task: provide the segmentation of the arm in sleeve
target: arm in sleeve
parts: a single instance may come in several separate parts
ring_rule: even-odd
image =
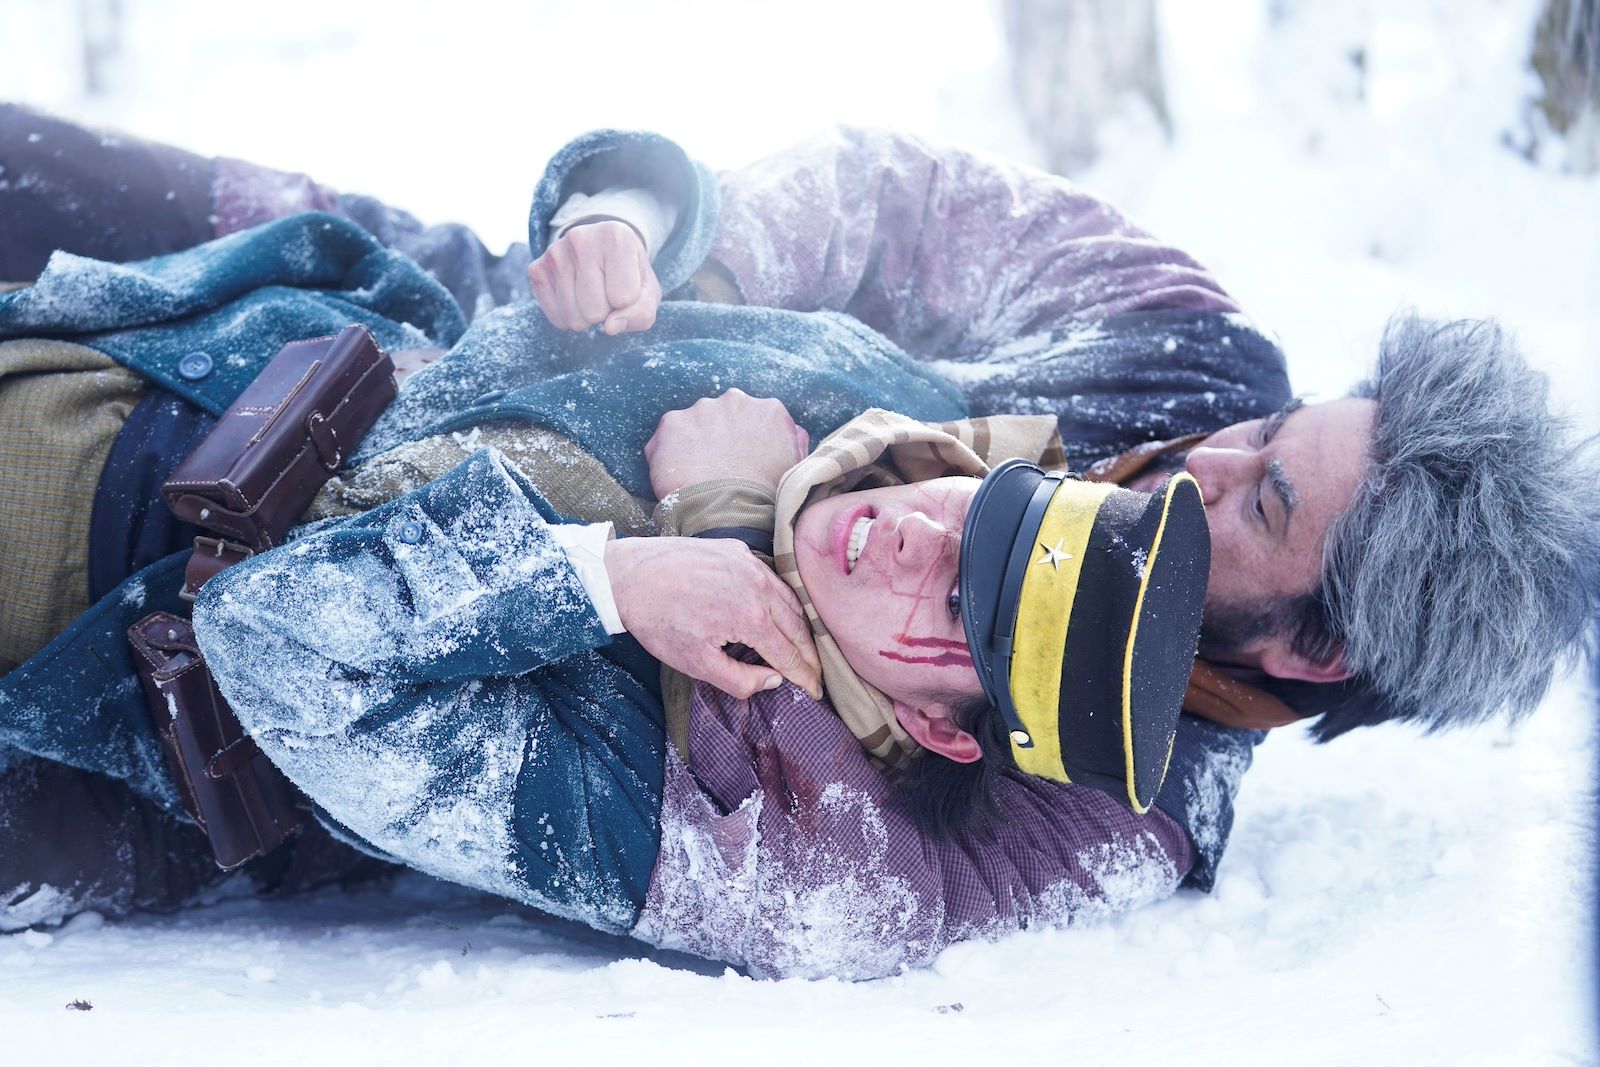
[[[675,229],[677,218],[677,206],[662,200],[653,190],[646,188],[609,188],[593,194],[576,191],[571,193],[549,221],[549,237],[552,242],[576,226],[602,219],[614,219],[623,222],[636,232],[645,246],[646,252],[653,257],[656,251],[662,248]]]
[[[196,606],[196,630],[214,672],[239,684],[262,673],[279,685],[287,671],[374,681],[394,689],[519,674],[609,642],[580,579],[520,475],[497,453],[484,449],[437,481],[350,521],[331,524],[228,571],[209,582]],[[251,647],[262,641],[276,647],[269,664],[251,656]],[[293,647],[299,659],[281,663],[279,652]]]
[[[590,524],[567,524],[550,527],[551,535],[564,550],[606,632],[612,636],[626,632],[626,627],[622,624],[604,561],[605,546],[614,538],[614,527],[610,521]]]
[[[878,330],[920,358],[951,358],[1067,322],[1147,309],[1239,310],[1211,275],[1188,255],[1142,232],[1111,205],[1064,179],[998,159],[892,132],[840,128],[721,178],[721,218],[711,256],[729,272],[747,303],[803,310],[843,310]]]
[[[888,131],[840,128],[714,181],[675,144],[656,135],[603,130],[580,137],[554,155],[537,190],[529,225],[532,252],[543,253],[557,212],[573,198],[637,188],[678,220],[653,261],[664,291],[673,293],[693,277],[696,288],[724,300],[803,311],[832,310],[849,313],[922,359],[959,358],[1062,325],[1143,310],[1240,311],[1211,274],[1185,253],[1148,235],[1105,201],[1062,178],[995,158]]]
[[[483,449],[433,483],[355,519],[334,521],[209,581],[195,607],[196,633],[221,689],[267,755],[335,819],[375,847],[424,871],[607,928],[626,928],[654,857],[652,795],[659,787],[659,708],[631,675],[592,651],[611,641],[566,553],[551,535],[543,501],[499,453]],[[637,818],[593,808],[595,791],[637,800]]]

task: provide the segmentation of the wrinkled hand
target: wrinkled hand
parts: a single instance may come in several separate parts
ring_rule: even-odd
[[[784,405],[776,399],[752,397],[735,387],[714,399],[701,399],[688,408],[665,413],[644,449],[653,490],[658,500],[688,486],[719,478],[742,478],[762,483],[775,490],[783,474],[809,453],[809,435],[795,423]]]
[[[605,563],[621,622],[648,652],[670,667],[742,700],[781,684],[780,674],[819,700],[822,696],[820,663],[801,608],[792,591],[742,543],[733,540],[663,537],[618,539],[607,544]],[[740,643],[755,651],[768,665],[742,663],[729,655],[724,646]]]
[[[654,323],[661,301],[661,289],[642,239],[630,226],[616,221],[602,221],[573,227],[551,245],[528,269],[532,292],[548,320],[559,329],[582,331],[602,322],[607,335],[648,330]]]

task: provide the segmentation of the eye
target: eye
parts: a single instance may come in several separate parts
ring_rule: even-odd
[[[947,601],[948,610],[952,619],[959,619],[961,615],[961,599],[958,585],[952,588],[948,596]]]
[[[1267,520],[1264,509],[1262,493],[1259,484],[1254,495],[1252,506],[1252,511],[1256,518],[1266,526]]]

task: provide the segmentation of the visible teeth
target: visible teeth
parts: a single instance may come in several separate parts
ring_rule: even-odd
[[[852,527],[847,546],[847,559],[848,569],[852,571],[868,539],[873,518],[864,516],[856,521]]]

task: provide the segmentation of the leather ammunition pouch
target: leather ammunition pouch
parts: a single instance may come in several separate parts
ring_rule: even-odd
[[[363,327],[351,326],[333,337],[286,344],[241,394],[200,444],[182,461],[162,487],[162,494],[177,517],[259,552],[275,546],[302,515],[318,491],[397,394],[393,363]]]
[[[162,742],[186,811],[209,837],[218,865],[228,870],[275,848],[300,827],[306,814],[292,785],[262,755],[222,696],[196,644],[189,620],[159,611],[140,620],[128,633],[157,733]]]
[[[352,325],[335,336],[285,345],[161,488],[175,514],[218,535],[197,537],[180,596],[191,602],[208,579],[226,568],[278,544],[397,393],[393,363],[364,328]],[[273,850],[297,830],[308,813],[299,793],[246,734],[212,678],[187,619],[159,611],[140,620],[128,632],[156,731],[162,742],[186,811],[208,835],[218,865],[229,870]]]

